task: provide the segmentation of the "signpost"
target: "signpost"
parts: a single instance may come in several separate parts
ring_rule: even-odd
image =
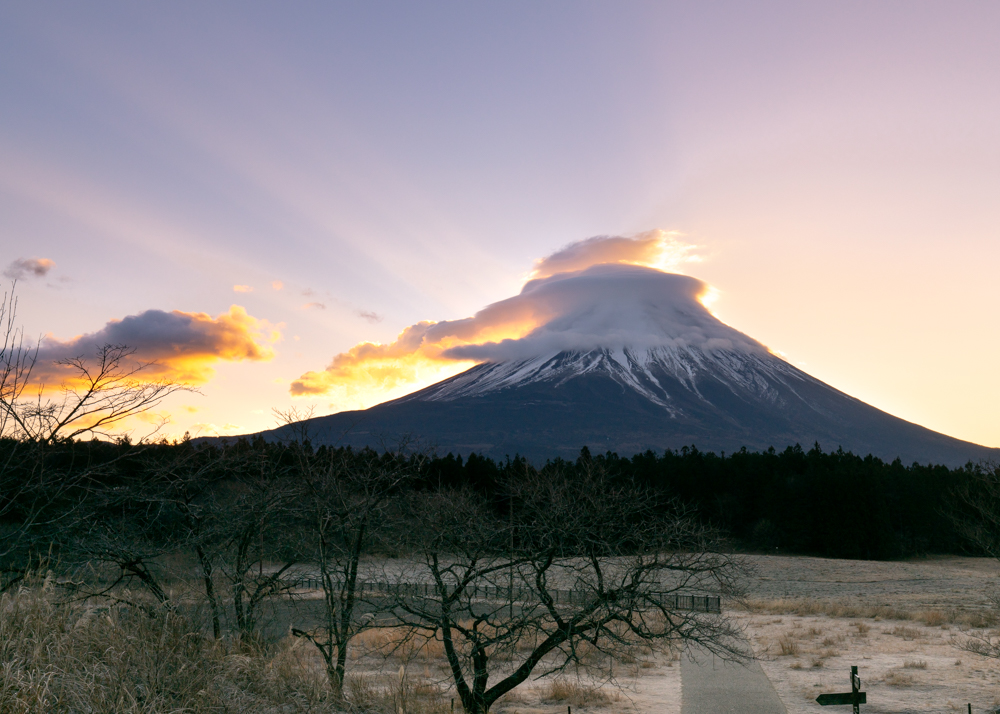
[[[853,714],[859,714],[860,710],[858,705],[866,703],[866,692],[860,691],[861,682],[858,673],[858,666],[851,666],[851,685],[852,691],[848,693],[839,693],[821,694],[816,700],[821,706],[832,705],[853,705]]]

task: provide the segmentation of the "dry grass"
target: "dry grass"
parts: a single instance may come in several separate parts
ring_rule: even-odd
[[[911,686],[915,683],[914,678],[910,675],[899,670],[892,670],[887,673],[883,679],[883,682],[887,685],[896,687]]]
[[[799,650],[798,643],[789,636],[786,635],[778,639],[778,643],[781,656],[795,656],[799,654]]]
[[[304,711],[337,712],[320,670],[313,666],[312,652],[291,641],[269,649],[232,643],[224,644],[211,641],[182,616],[165,612],[154,618],[134,608],[108,607],[61,602],[56,594],[35,584],[0,596],[0,711],[12,714],[51,712],[114,712],[122,714],[164,712],[273,712],[291,704]]]
[[[944,610],[909,609],[885,605],[843,600],[825,600],[813,598],[789,598],[748,600],[745,606],[748,611],[757,614],[809,616],[826,616],[838,618],[881,620],[913,621],[933,626],[953,625],[979,629],[1000,626],[1000,612],[989,610],[952,608]]]
[[[575,707],[598,707],[607,706],[618,700],[616,693],[610,693],[594,685],[572,680],[559,678],[551,681],[544,695],[544,701],[565,703]]]
[[[900,625],[895,627],[891,630],[886,631],[887,633],[901,638],[908,641],[917,639],[921,637],[923,633],[919,629]]]
[[[140,608],[120,606],[108,601],[66,602],[65,595],[34,581],[19,590],[0,596],[0,714],[70,713],[177,714],[229,713],[266,714],[279,712],[377,714],[450,714],[454,693],[440,638],[406,635],[402,629],[381,627],[363,631],[353,642],[343,699],[334,696],[327,682],[325,667],[315,647],[305,639],[288,637],[277,643],[243,642],[227,638],[217,642],[202,629],[199,618],[161,610],[153,617]],[[618,710],[619,690],[585,679],[557,678],[511,692],[497,703],[496,711],[514,711],[546,706]],[[630,646],[612,654],[618,677],[638,677],[640,670],[656,670],[664,660],[668,668],[680,655],[669,647]],[[577,652],[583,665],[606,671],[610,665],[609,653],[583,642]],[[511,669],[506,659],[517,658],[536,644],[526,639],[497,654],[501,672]],[[117,593],[132,602],[143,599],[141,593]]]
[[[423,681],[412,679],[406,675],[404,668],[402,678],[398,675],[383,675],[367,673],[352,673],[347,676],[345,682],[345,695],[355,710],[369,714],[395,714],[401,711],[411,714],[445,714],[451,712],[450,705],[443,691],[438,687]]]

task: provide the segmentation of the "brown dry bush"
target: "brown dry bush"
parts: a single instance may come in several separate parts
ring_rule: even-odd
[[[56,592],[35,582],[0,597],[0,710],[6,714],[30,714],[46,712],[113,712],[127,714],[167,712],[272,712],[291,703],[301,710],[319,712],[336,711],[307,657],[293,645],[283,644],[276,651],[222,643],[205,637],[186,617],[163,610],[154,617],[139,609],[60,600]]]
[[[798,644],[789,635],[778,638],[778,643],[780,650],[781,656],[796,656],[799,652]]]
[[[955,608],[943,610],[912,610],[881,604],[860,603],[855,601],[839,600],[830,601],[812,598],[749,599],[744,606],[752,613],[809,616],[822,615],[839,618],[908,621],[920,622],[934,627],[949,624],[980,629],[992,627],[1000,624],[1000,612],[992,610],[967,610]]]
[[[619,699],[617,692],[610,694],[599,687],[595,685],[563,678],[558,678],[551,681],[543,697],[546,701],[566,703],[576,707],[597,707],[609,705]]]
[[[883,678],[884,683],[889,686],[912,686],[915,682],[912,676],[898,670],[890,670]]]
[[[396,714],[401,711],[411,714],[446,714],[451,711],[446,695],[438,686],[422,681],[414,681],[407,676],[404,668],[402,677],[395,675],[378,675],[362,673],[349,673],[345,679],[345,694],[352,710],[366,714]]]
[[[392,627],[378,627],[361,632],[353,639],[352,659],[360,659],[369,655],[375,655],[398,664],[415,661],[438,662],[445,663],[445,658],[443,641],[439,638]]]
[[[906,641],[912,640],[920,638],[923,634],[919,629],[911,627],[901,626],[897,626],[890,630],[886,630],[887,633],[901,638]]]

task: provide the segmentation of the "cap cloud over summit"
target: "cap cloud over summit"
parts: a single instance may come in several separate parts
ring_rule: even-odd
[[[505,302],[531,302],[533,313],[551,316],[546,321],[522,337],[480,344],[457,346],[442,353],[447,357],[480,361],[498,361],[536,357],[566,351],[587,351],[598,349],[672,347],[718,348],[751,351],[766,351],[761,344],[719,321],[699,300],[709,290],[706,284],[694,278],[634,265],[598,265],[582,271],[563,273],[529,282],[518,296]]]
[[[422,376],[434,370],[467,368],[475,363],[515,358],[552,351],[593,349],[599,347],[693,346],[762,349],[756,342],[716,320],[699,301],[709,287],[695,278],[663,271],[662,267],[676,267],[695,259],[694,247],[661,230],[630,237],[599,236],[574,243],[536,262],[529,279],[518,295],[489,305],[468,318],[436,322],[420,322],[406,328],[389,344],[362,343],[335,356],[325,370],[307,372],[291,384],[292,395],[317,395],[340,391],[384,391],[419,382]]]

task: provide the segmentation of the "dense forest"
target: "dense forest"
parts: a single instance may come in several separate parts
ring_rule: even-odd
[[[539,473],[555,468],[582,468],[592,460],[620,479],[629,479],[654,491],[663,499],[678,499],[729,537],[734,548],[756,551],[815,555],[841,558],[886,559],[928,554],[968,553],[970,546],[955,528],[949,496],[982,467],[972,464],[956,469],[931,465],[887,463],[873,456],[861,457],[845,451],[824,452],[817,446],[807,451],[797,445],[781,451],[751,452],[744,450],[729,455],[702,452],[694,447],[659,454],[648,452],[625,458],[612,453],[593,456],[585,448],[575,463],[549,462]],[[518,458],[500,463],[472,454],[466,460],[450,455],[428,461],[424,469],[427,483],[465,483],[488,491],[503,480],[505,472],[526,467]]]
[[[971,464],[961,468],[882,461],[841,451],[826,453],[816,446],[807,451],[798,446],[758,453],[743,450],[732,454],[705,453],[692,446],[659,454],[648,452],[625,458],[612,453],[593,455],[585,448],[575,462],[556,460],[536,468],[517,456],[500,462],[473,454],[466,457],[391,453],[378,456],[384,460],[406,460],[415,476],[406,488],[421,490],[466,487],[487,497],[500,510],[508,509],[504,486],[515,473],[545,479],[549,474],[597,467],[614,480],[647,489],[665,509],[681,505],[720,531],[734,550],[870,559],[887,559],[926,554],[979,553],[959,532],[950,497],[984,466]],[[226,446],[167,442],[137,447],[127,442],[75,441],[46,447],[43,460],[29,454],[30,446],[11,440],[0,441],[0,458],[6,466],[1,509],[5,529],[28,516],[29,506],[18,506],[18,499],[30,499],[31,508],[39,508],[39,483],[52,495],[41,500],[51,522],[59,522],[58,512],[72,510],[78,519],[99,501],[168,468],[189,471],[188,486],[198,492],[219,488],[236,472],[257,470],[263,462],[285,483],[296,480],[300,463],[290,447],[257,439],[233,441]],[[373,453],[320,447],[315,452],[344,459],[372,458]],[[17,483],[31,479],[35,485],[30,491],[18,489]]]

